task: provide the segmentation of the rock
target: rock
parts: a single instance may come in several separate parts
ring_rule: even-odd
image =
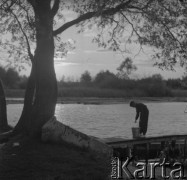
[[[0,127],[0,134],[8,132],[14,129],[13,128],[13,127],[9,125],[5,126],[7,127]]]
[[[20,146],[20,143],[18,142],[14,142],[13,144],[13,148],[14,147]]]
[[[111,155],[112,153],[112,148],[110,147],[106,144],[100,141],[95,138],[89,136],[70,127],[56,120],[56,117],[52,117],[42,128],[42,141],[45,142],[50,142],[61,143],[64,141],[78,146],[81,147],[87,148],[92,150],[98,152],[105,154]]]
[[[6,143],[1,143],[3,144],[0,144],[0,150],[5,144]]]
[[[12,136],[13,132],[11,129],[10,131],[6,132],[0,134],[0,143],[4,143],[8,141],[11,136]]]

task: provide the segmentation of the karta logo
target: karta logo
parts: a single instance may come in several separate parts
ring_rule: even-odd
[[[112,167],[111,176],[112,179],[121,179],[125,177],[131,179],[155,179],[156,177],[155,169],[158,168],[160,168],[160,174],[158,176],[163,178],[164,179],[170,179],[168,178],[175,179],[186,179],[186,177],[184,175],[184,167],[182,163],[178,162],[173,163],[172,166],[168,161],[167,163],[165,157],[161,163],[157,162],[146,163],[144,162],[136,162],[134,171],[129,165],[131,161],[132,163],[132,158],[127,157],[126,161],[122,161],[117,157],[113,157],[111,163]],[[166,173],[166,169],[169,169],[169,173],[168,170]]]

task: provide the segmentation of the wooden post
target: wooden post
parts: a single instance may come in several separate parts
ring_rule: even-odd
[[[130,146],[127,146],[126,150],[127,148],[126,154],[127,152],[127,157],[129,157],[129,159],[132,155],[131,151],[131,147]]]
[[[149,150],[150,146],[149,148],[150,144],[148,143],[146,143],[146,164],[148,164],[149,154]]]
[[[185,137],[184,142],[184,162],[186,158],[186,141],[187,141]]]

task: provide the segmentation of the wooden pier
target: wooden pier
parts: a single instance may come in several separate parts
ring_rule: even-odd
[[[142,138],[130,139],[123,139],[125,140],[119,139],[119,140],[116,138],[112,139],[114,138],[107,138],[104,140],[106,144],[107,144],[113,147],[114,148],[125,148],[133,145],[140,144],[147,144],[165,141],[173,141],[171,140],[179,141],[184,140],[184,144],[186,142],[187,138],[187,134],[183,135],[167,135],[163,136],[149,137]]]
[[[182,159],[185,160],[186,158],[186,150],[187,138],[187,134],[184,134],[180,135],[169,135],[152,137],[138,138],[134,139],[108,138],[104,139],[105,143],[112,147],[114,150],[119,149],[132,149],[136,146],[139,145],[144,145],[145,148],[144,151],[146,155],[146,161],[148,161],[149,157],[150,150],[152,145],[157,145],[158,148],[162,147],[162,143],[167,144],[171,146],[172,141],[174,141],[176,145],[174,146],[177,148],[181,150],[182,150]]]

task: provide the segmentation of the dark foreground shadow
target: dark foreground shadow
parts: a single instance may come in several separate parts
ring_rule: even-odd
[[[22,180],[20,179],[29,180],[37,180],[44,179],[48,180],[52,179],[61,180],[61,179],[66,180],[104,180],[110,178],[110,159],[101,155],[91,152],[85,149],[81,149],[72,145],[65,143],[59,145],[55,144],[49,144],[41,143],[40,141],[21,137],[13,139],[7,143],[2,147],[2,143],[0,146],[0,180]]]

